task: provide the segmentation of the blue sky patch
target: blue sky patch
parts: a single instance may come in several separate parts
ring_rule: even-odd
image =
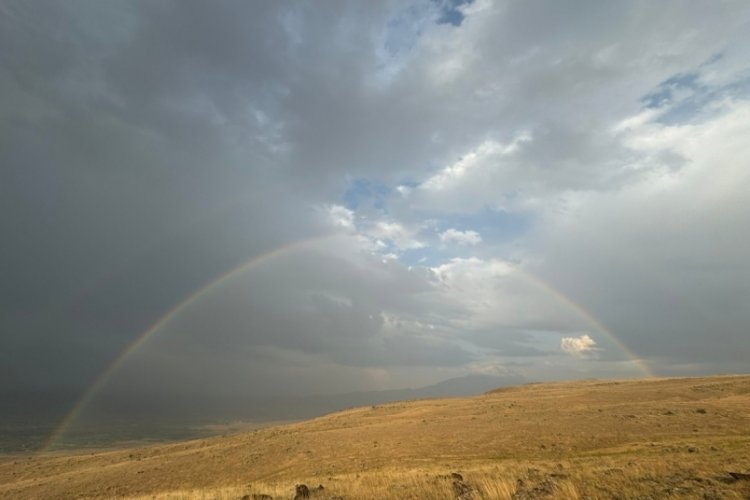
[[[461,25],[465,17],[460,8],[462,6],[471,4],[473,0],[448,0],[444,2],[436,2],[440,4],[440,15],[437,21],[438,24],[449,24],[457,27]]]
[[[647,109],[665,109],[656,121],[667,125],[687,122],[693,120],[712,103],[728,97],[733,99],[750,97],[750,72],[746,71],[742,72],[732,81],[723,85],[710,86],[701,81],[701,71],[722,60],[723,55],[718,53],[699,66],[698,70],[677,73],[663,81],[652,91],[641,98],[641,102]]]
[[[641,100],[646,107],[650,109],[659,108],[669,104],[673,101],[676,90],[686,89],[692,91],[697,91],[700,87],[698,83],[699,74],[696,72],[690,72],[688,73],[679,73],[667,79],[658,85],[657,89],[644,96]]]
[[[351,210],[356,210],[368,205],[387,214],[387,209],[385,199],[390,196],[393,190],[383,183],[363,178],[354,178],[345,192],[343,196],[345,206]]]

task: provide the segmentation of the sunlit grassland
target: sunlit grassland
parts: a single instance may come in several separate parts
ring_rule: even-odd
[[[573,382],[529,385],[505,389],[476,397],[402,402],[352,409],[304,422],[201,440],[104,452],[0,458],[0,496],[15,498],[69,498],[74,497],[200,499],[237,499],[263,494],[278,498],[293,498],[296,483],[325,487],[311,498],[425,498],[456,498],[460,492],[450,474],[460,472],[472,498],[750,498],[750,481],[732,479],[728,472],[750,472],[750,377],[709,377],[705,378]]]

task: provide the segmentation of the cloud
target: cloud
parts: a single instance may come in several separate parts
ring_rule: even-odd
[[[530,363],[527,374],[548,377],[625,373],[623,351],[595,329],[605,327],[641,358],[676,370],[739,371],[750,356],[747,343],[750,239],[746,235],[748,104],[748,10],[744,4],[595,2],[583,7],[475,1],[451,13],[432,1],[302,5],[286,3],[8,3],[0,17],[0,92],[0,224],[5,229],[0,261],[7,263],[0,286],[0,329],[5,333],[5,387],[66,385],[78,390],[160,317],[220,275],[236,277],[175,321],[172,341],[184,326],[186,345],[154,339],[152,357],[195,379],[202,359],[218,370],[202,387],[208,392],[240,371],[239,381],[279,378],[279,385],[313,391],[339,379],[342,391],[369,383],[368,373],[393,373],[389,383],[407,385],[469,370],[473,363]],[[559,338],[575,338],[583,330],[597,337],[598,358],[584,367],[560,351]],[[231,270],[266,254],[288,256],[273,265],[236,276]]]
[[[477,374],[520,379],[522,378],[516,370],[508,367],[507,365],[496,362],[488,361],[486,362],[481,362],[470,364],[470,371]]]
[[[381,220],[376,222],[365,229],[364,233],[374,238],[381,240],[386,240],[391,246],[397,250],[406,250],[423,248],[425,244],[417,239],[415,230],[408,228],[400,223],[393,221],[385,221]]]
[[[335,226],[347,229],[354,229],[354,212],[343,206],[334,204],[327,207],[328,215],[331,221]]]
[[[597,350],[595,341],[587,334],[584,334],[578,337],[562,337],[560,344],[560,348],[567,353],[576,355],[585,354]]]
[[[454,243],[460,245],[476,245],[482,242],[482,238],[478,232],[471,230],[462,231],[452,228],[451,228],[440,234],[440,240],[444,243]]]
[[[466,176],[479,168],[482,162],[503,150],[502,146],[496,142],[492,141],[486,141],[478,146],[475,150],[468,153],[455,163],[444,168],[441,171],[429,178],[422,184],[422,188],[429,191],[442,191],[450,188],[455,184],[459,182]]]
[[[413,188],[403,185],[398,185],[397,187],[396,185],[396,190],[402,197],[407,198],[411,193],[413,189]]]

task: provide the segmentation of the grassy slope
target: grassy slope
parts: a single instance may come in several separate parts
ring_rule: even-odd
[[[344,411],[305,422],[224,437],[124,450],[74,455],[0,458],[0,496],[9,498],[136,497],[152,498],[156,494],[170,498],[240,498],[243,494],[268,493],[281,498],[292,498],[294,483],[323,484],[327,487],[320,499],[342,494],[345,498],[454,498],[451,481],[439,476],[458,470],[477,491],[476,498],[541,497],[548,493],[561,498],[750,498],[750,481],[732,481],[727,471],[750,472],[750,376],[624,381],[592,381],[529,385],[505,389],[477,397],[394,403]]]

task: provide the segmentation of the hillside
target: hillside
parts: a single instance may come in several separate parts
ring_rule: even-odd
[[[276,498],[293,498],[295,484],[324,485],[325,489],[312,495],[316,498],[659,498],[750,498],[750,459],[750,375],[721,377],[549,383],[509,387],[474,397],[400,402],[347,410],[304,422],[215,438],[157,446],[62,455],[8,456],[0,458],[0,496],[7,498],[107,498],[113,497],[174,498],[261,498],[261,493]]]
[[[108,391],[87,402],[85,409],[67,428],[65,434],[52,445],[54,450],[73,450],[78,448],[115,447],[124,442],[164,442],[212,437],[231,428],[237,431],[314,418],[344,409],[396,401],[476,395],[495,388],[521,384],[527,381],[518,375],[509,373],[502,375],[475,374],[443,380],[433,385],[411,388],[330,394],[245,396],[240,398],[226,394],[203,395],[171,394],[158,391]],[[0,454],[27,453],[44,445],[52,433],[80,397],[79,393],[51,391],[19,391],[0,391]]]

